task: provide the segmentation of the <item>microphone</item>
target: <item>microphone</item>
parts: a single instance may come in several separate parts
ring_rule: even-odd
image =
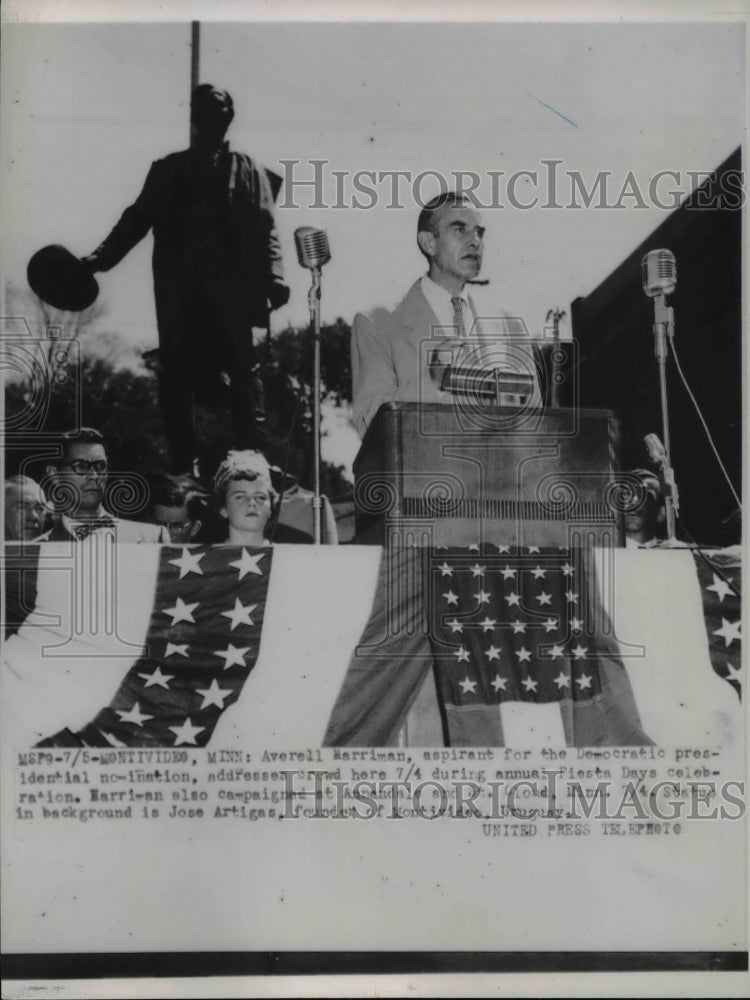
[[[297,228],[294,235],[299,264],[303,267],[313,270],[321,267],[330,261],[331,257],[327,234],[324,230],[308,226]]]
[[[646,253],[641,262],[642,282],[645,294],[650,298],[654,298],[660,295],[669,295],[674,291],[677,283],[676,262],[675,255],[670,251],[663,248]]]
[[[665,447],[656,433],[648,433],[643,439],[648,455],[649,459],[653,464],[664,465],[667,460],[667,455]]]

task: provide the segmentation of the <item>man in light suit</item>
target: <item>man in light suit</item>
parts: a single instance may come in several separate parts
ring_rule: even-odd
[[[488,368],[500,367],[534,374],[532,347],[520,349],[515,345],[509,352],[508,341],[528,335],[523,321],[504,316],[482,317],[465,285],[478,276],[482,265],[485,231],[479,215],[466,196],[448,191],[429,202],[419,214],[417,238],[419,249],[428,261],[428,273],[416,282],[395,310],[382,321],[361,313],[356,316],[352,328],[353,423],[361,438],[382,403],[395,402],[449,403],[456,398],[440,388],[446,353],[454,360],[463,353],[466,363]],[[538,387],[534,389],[532,405],[539,405]]]

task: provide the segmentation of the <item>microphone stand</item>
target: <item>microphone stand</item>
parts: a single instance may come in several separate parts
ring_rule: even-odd
[[[676,542],[675,522],[679,507],[678,492],[671,460],[671,453],[666,372],[666,363],[668,347],[668,340],[674,336],[674,318],[673,309],[666,304],[666,298],[663,293],[654,297],[654,319],[655,353],[659,374],[664,452],[662,466],[665,494],[665,507],[667,540],[671,543]]]
[[[320,345],[320,308],[321,286],[321,266],[311,267],[312,283],[308,293],[308,306],[310,313],[310,328],[313,338],[314,361],[313,380],[313,397],[314,493],[312,502],[314,519],[314,544],[320,545],[322,541],[322,501],[320,485],[321,443],[321,368]]]

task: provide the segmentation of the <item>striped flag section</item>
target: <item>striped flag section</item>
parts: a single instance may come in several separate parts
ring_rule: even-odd
[[[695,563],[700,587],[712,666],[716,673],[732,685],[740,697],[742,688],[741,637],[741,565],[738,551],[726,550],[705,554],[695,553]]]
[[[591,567],[564,553],[458,550],[383,554],[376,547],[278,547],[255,550],[227,547],[102,546],[94,536],[81,543],[49,543],[15,553],[6,545],[6,574],[16,597],[4,650],[2,697],[6,746],[30,746],[43,742],[85,745],[308,747],[327,745],[389,745],[406,738],[412,743],[466,745],[554,746],[654,743],[679,745],[726,744],[742,717],[735,686],[713,671],[699,574],[691,552],[675,550],[596,550]],[[713,637],[731,653],[732,670],[740,672],[738,617],[725,609],[729,633]]]

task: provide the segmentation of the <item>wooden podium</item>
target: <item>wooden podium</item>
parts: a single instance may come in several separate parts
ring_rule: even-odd
[[[381,406],[367,432],[355,461],[356,542],[366,544],[467,545],[484,542],[518,546],[624,545],[623,519],[618,509],[619,425],[612,412],[605,410],[549,409],[406,403],[391,403]]]

